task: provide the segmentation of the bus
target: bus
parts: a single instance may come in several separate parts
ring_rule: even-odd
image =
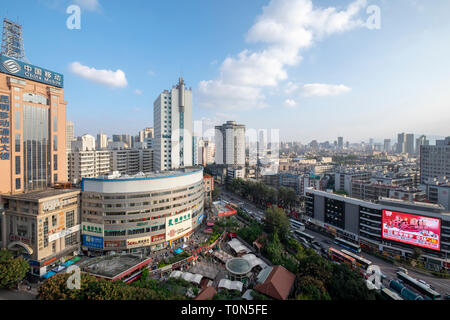
[[[355,259],[356,265],[365,270],[372,264],[372,262],[366,259],[351,252],[346,250],[341,250],[343,253]]]
[[[290,224],[293,229],[298,229],[302,231],[305,229],[305,225],[302,223],[296,220],[292,219],[290,219]]]
[[[313,242],[315,238],[314,236],[308,234],[298,230],[295,230],[294,232],[297,236],[302,238],[308,241],[309,242]]]
[[[336,237],[334,241],[335,241],[335,244],[339,245],[342,247],[355,253],[360,253],[361,251],[361,247],[358,245],[345,240],[340,238]]]
[[[381,295],[388,299],[389,300],[404,300],[403,298],[396,293],[391,290],[387,289],[389,288],[384,288],[382,289],[381,290]]]
[[[403,272],[399,271],[397,273],[397,277],[403,281],[403,282],[416,290],[422,294],[426,297],[432,300],[437,300],[441,298],[441,295],[437,292],[432,289],[428,286],[420,282],[408,275]]]
[[[332,260],[340,263],[344,263],[348,265],[349,265],[350,268],[354,268],[354,267],[356,263],[355,259],[343,253],[338,250],[331,247],[330,247],[328,252],[329,256]]]

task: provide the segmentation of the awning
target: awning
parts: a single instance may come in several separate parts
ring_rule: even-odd
[[[74,262],[71,260],[67,261],[62,265],[66,267],[67,267],[73,264]]]
[[[183,252],[184,251],[180,248],[178,248],[174,250],[174,253],[179,254]]]
[[[42,276],[42,278],[47,279],[51,277],[56,274],[55,272],[51,271],[47,273]]]

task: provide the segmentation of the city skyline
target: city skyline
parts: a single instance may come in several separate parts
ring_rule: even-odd
[[[6,17],[18,17],[23,26],[26,54],[33,64],[46,66],[65,75],[67,108],[67,119],[75,122],[75,135],[105,133],[109,135],[120,132],[134,135],[141,129],[153,125],[153,100],[182,74],[193,91],[193,119],[210,121],[216,124],[231,120],[259,129],[279,128],[281,141],[333,141],[340,135],[347,141],[367,141],[371,138],[380,143],[386,138],[394,140],[398,132],[412,132],[439,139],[448,135],[446,131],[450,115],[446,109],[450,96],[447,92],[450,63],[445,58],[450,51],[449,45],[441,40],[449,31],[445,15],[450,5],[442,1],[418,4],[405,1],[390,3],[386,1],[346,1],[332,10],[332,1],[250,1],[238,4],[243,9],[236,12],[234,2],[220,3],[202,1],[186,4],[172,2],[143,4],[139,12],[132,4],[123,10],[116,1],[72,1],[83,9],[81,30],[68,30],[64,24],[68,16],[65,11],[71,1],[32,1],[27,12],[22,10],[20,4],[10,4]],[[365,11],[369,5],[379,5],[381,17],[380,29],[371,30],[362,26],[369,16]],[[158,16],[155,12],[167,12],[171,19],[197,18],[181,30],[169,24],[164,14]],[[269,32],[264,28],[272,22],[293,32],[283,39],[280,32]],[[301,24],[292,23],[288,9],[293,9],[306,19]],[[39,50],[44,32],[56,40],[47,43],[45,52]],[[323,25],[307,22],[318,16],[323,17]],[[37,11],[42,18],[41,26],[32,17]],[[120,19],[120,15],[134,15],[135,21]],[[109,80],[103,79],[99,70],[106,70]],[[95,45],[96,51],[82,49]],[[286,41],[293,45],[287,50]],[[343,21],[335,20],[343,15]]]

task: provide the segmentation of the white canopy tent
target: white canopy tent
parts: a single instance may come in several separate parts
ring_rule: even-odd
[[[241,292],[242,292],[243,287],[243,283],[239,281],[233,281],[226,279],[221,279],[219,283],[218,288],[225,288],[229,290],[237,290]]]
[[[238,239],[234,238],[232,240],[228,242],[228,245],[238,254],[243,252],[247,253],[251,252],[251,250],[241,243]]]

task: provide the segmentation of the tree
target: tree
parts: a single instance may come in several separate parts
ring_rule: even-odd
[[[217,201],[217,200],[221,193],[221,189],[219,187],[215,186],[212,192],[212,199],[213,201]]]
[[[312,253],[299,260],[299,270],[298,274],[300,278],[306,276],[310,276],[316,279],[325,283],[329,282],[332,276],[332,269],[331,264],[320,256],[314,253]]]
[[[279,238],[283,241],[287,240],[290,229],[290,224],[289,219],[281,208],[272,207],[267,209],[266,208],[264,224],[266,232],[270,234],[277,233]]]
[[[5,249],[0,249],[0,288],[12,288],[19,282],[24,278],[30,267],[26,260],[22,257],[14,258],[13,252],[9,250]]]
[[[303,276],[298,279],[297,278],[296,299],[299,300],[329,300],[331,299],[325,287],[323,282],[311,276]]]

